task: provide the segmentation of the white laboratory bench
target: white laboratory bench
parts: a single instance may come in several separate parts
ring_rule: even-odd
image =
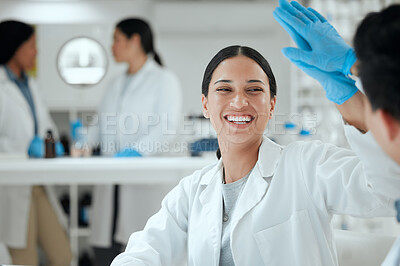
[[[44,159],[6,159],[2,158],[0,161],[0,185],[9,185],[44,184],[63,185],[76,184],[80,185],[87,184],[144,184],[177,182],[181,178],[206,165],[216,161],[216,158],[208,157],[178,157],[114,158],[93,157],[89,158],[66,158]]]
[[[87,228],[79,228],[78,223],[78,185],[85,185],[110,184],[135,184],[139,185],[148,184],[177,184],[180,179],[209,164],[217,161],[216,157],[178,157],[114,158],[95,157],[87,158],[66,158],[44,159],[0,158],[0,185],[68,185],[70,196],[70,216],[69,231],[71,246],[74,257],[71,265],[74,266],[78,265],[79,246],[79,238],[88,236],[91,231]]]

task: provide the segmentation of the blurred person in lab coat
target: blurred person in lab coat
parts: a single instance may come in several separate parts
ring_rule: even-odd
[[[130,18],[121,21],[116,25],[112,50],[116,62],[129,64],[127,71],[114,79],[109,86],[98,111],[99,119],[99,135],[102,154],[118,157],[149,156],[168,152],[169,143],[173,140],[177,133],[181,111],[181,88],[177,76],[162,65],[161,60],[154,48],[152,31],[148,23],[141,19]],[[162,199],[171,188],[171,185],[160,185],[134,186],[130,185],[110,186],[96,186],[94,193],[94,203],[91,224],[91,242],[94,248],[97,265],[109,265],[114,257],[121,252],[121,248],[127,243],[130,234],[143,228],[148,218],[158,210]]]
[[[29,154],[39,157],[43,156],[43,142],[36,136],[44,136],[47,130],[56,130],[37,84],[34,79],[28,76],[26,72],[34,67],[37,52],[35,35],[33,27],[24,23],[16,21],[2,21],[0,25],[0,153],[13,154]],[[37,245],[40,245],[46,254],[48,265],[69,265],[72,257],[68,238],[65,230],[66,222],[54,193],[50,187],[21,185],[19,186],[0,186],[0,242],[4,243],[8,248],[13,264],[22,265],[38,265]]]
[[[347,45],[341,37],[323,16],[311,8],[306,8],[294,1],[280,0],[280,6],[274,11],[274,15],[277,20],[288,32],[297,44],[298,48],[289,47],[283,49],[284,55],[307,74],[321,82],[329,95],[331,89],[336,96],[345,95],[350,98],[342,105],[336,105],[346,121],[364,131],[370,130],[376,141],[385,152],[386,156],[375,154],[373,149],[365,151],[364,156],[368,158],[372,164],[378,164],[382,169],[390,165],[400,165],[400,26],[400,5],[396,4],[388,7],[379,12],[372,12],[365,17],[357,28],[354,40],[354,49]],[[400,237],[394,245],[383,265],[400,265]],[[351,75],[359,76],[361,82],[360,87],[365,93],[366,97],[354,87],[354,81],[347,77]],[[400,193],[396,188],[388,189],[384,192],[389,196],[399,199]],[[396,202],[397,218],[400,223],[400,199]],[[389,171],[389,176],[395,179],[400,178],[399,173]],[[373,187],[375,182],[370,182]]]
[[[116,257],[111,265],[236,265],[240,266],[255,265],[338,265],[338,261],[331,223],[333,214],[345,214],[362,217],[395,216],[391,205],[395,198],[388,190],[400,193],[400,180],[389,177],[388,173],[400,174],[400,167],[395,164],[385,164],[385,168],[369,161],[363,154],[370,149],[377,157],[385,154],[378,147],[370,148],[371,134],[362,135],[354,126],[344,125],[346,135],[354,151],[317,141],[295,142],[284,147],[273,142],[263,135],[265,129],[275,110],[277,88],[275,79],[267,60],[254,49],[242,46],[231,46],[223,49],[214,56],[206,68],[202,85],[202,100],[204,117],[209,118],[218,135],[219,151],[219,161],[202,169],[183,179],[164,199],[160,211],[149,219],[143,231],[131,235],[125,252]]]

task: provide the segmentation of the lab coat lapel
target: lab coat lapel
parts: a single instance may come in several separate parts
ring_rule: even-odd
[[[202,178],[201,186],[205,186],[199,197],[201,203],[203,207],[204,212],[207,218],[208,232],[210,240],[214,249],[214,255],[215,265],[218,265],[220,250],[221,241],[222,221],[222,194],[221,190],[222,182],[222,160],[220,160],[217,165]]]
[[[28,116],[32,116],[32,114],[28,103],[24,96],[18,87],[13,81],[9,80],[5,71],[4,68],[0,68],[0,82],[4,84],[5,86],[3,87],[8,96],[12,99],[17,103],[16,106],[19,106],[24,109],[24,110]]]
[[[276,144],[269,139],[264,136],[263,141],[260,147],[259,152],[258,160],[247,181],[243,191],[239,199],[235,208],[235,213],[233,219],[233,228],[235,228],[240,219],[245,215],[262,200],[264,196],[267,191],[269,184],[265,178],[272,177],[279,161],[280,156],[282,151],[282,147]]]

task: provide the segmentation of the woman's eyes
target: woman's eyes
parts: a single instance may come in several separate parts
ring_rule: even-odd
[[[261,92],[265,91],[261,88],[257,87],[253,87],[248,89],[247,90],[247,91],[252,93],[257,92]]]
[[[247,89],[246,88],[246,92],[251,93],[255,93],[262,92],[265,90],[259,87],[252,87]],[[227,87],[221,87],[216,89],[217,92],[231,92],[232,90],[231,88]]]
[[[223,87],[221,88],[217,88],[216,91],[219,92],[224,92],[233,91],[229,88]]]

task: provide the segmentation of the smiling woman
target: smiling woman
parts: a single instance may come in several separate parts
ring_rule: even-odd
[[[114,258],[112,265],[244,265],[339,265],[331,224],[332,214],[337,213],[368,217],[394,214],[388,202],[394,199],[382,196],[393,184],[388,173],[393,170],[391,166],[384,169],[377,168],[365,174],[363,163],[354,152],[317,141],[295,142],[285,147],[280,146],[263,136],[264,130],[273,114],[276,102],[276,82],[268,62],[254,49],[241,46],[231,46],[221,50],[210,62],[206,69],[202,86],[202,103],[204,116],[210,120],[217,133],[222,155],[217,163],[206,167],[183,179],[164,199],[160,211],[149,219],[143,231],[132,233],[125,252]],[[365,149],[375,153],[377,157],[382,156],[382,151],[371,147],[372,139],[370,135],[360,135],[352,126],[345,126],[349,141],[358,153],[365,153]],[[368,185],[372,178],[380,182],[379,186],[372,188]]]
[[[225,157],[229,157],[234,154],[248,154],[248,160],[244,161],[244,165],[233,158],[228,158],[227,161],[232,162],[232,167],[226,167],[225,172],[227,184],[233,182],[241,178],[252,169],[257,160],[258,148],[262,141],[262,136],[269,120],[272,117],[276,102],[276,85],[275,78],[267,61],[254,49],[241,46],[231,46],[221,50],[209,63],[206,69],[202,86],[202,94],[203,113],[205,117],[209,118],[218,135],[218,140],[221,154]],[[227,168],[233,172],[227,172]]]

